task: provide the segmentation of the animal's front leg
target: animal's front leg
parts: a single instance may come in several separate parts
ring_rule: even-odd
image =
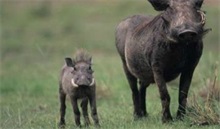
[[[77,126],[81,126],[80,121],[80,113],[77,103],[77,99],[72,97],[71,97],[71,102],[73,109],[75,120],[75,122]]]
[[[189,49],[190,54],[189,52],[188,60],[185,65],[184,71],[181,74],[179,88],[179,105],[177,113],[177,117],[178,119],[182,119],[186,112],[185,110],[186,106],[188,93],[190,86],[194,71],[198,63],[202,53],[202,49],[203,45],[201,41],[200,43],[193,43],[194,47],[193,45],[190,51]]]
[[[171,115],[169,105],[170,107],[170,97],[167,89],[165,80],[163,76],[163,71],[159,68],[157,67],[159,66],[155,66],[153,69],[154,79],[159,89],[160,96],[162,105],[162,114],[163,112],[162,121],[164,123],[172,120],[172,116]]]
[[[84,98],[81,103],[81,106],[83,114],[85,120],[85,124],[87,127],[90,123],[90,122],[88,114],[88,98]]]
[[[179,92],[179,105],[177,113],[177,117],[178,119],[182,119],[186,112],[185,109],[186,106],[188,93],[192,78],[193,74],[194,68],[190,68],[192,69],[185,69],[185,70],[181,75],[180,79]]]
[[[98,114],[97,113],[96,100],[95,94],[94,94],[90,96],[89,95],[89,99],[91,110],[91,115],[93,119],[96,126],[100,126],[99,123]]]

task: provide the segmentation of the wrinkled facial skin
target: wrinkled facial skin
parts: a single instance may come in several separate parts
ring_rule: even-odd
[[[205,16],[203,12],[200,9],[203,1],[199,0],[170,0],[170,1],[169,5],[162,16],[163,18],[169,26],[169,33],[170,37],[176,40],[185,40],[183,41],[190,40],[195,40],[199,38],[203,35],[204,17]]]
[[[80,62],[76,64],[75,65],[73,68],[73,72],[72,70],[73,77],[72,81],[73,85],[78,86],[92,86],[94,83],[94,79],[92,73],[93,75],[93,71],[91,67],[91,64],[88,64],[84,62]]]

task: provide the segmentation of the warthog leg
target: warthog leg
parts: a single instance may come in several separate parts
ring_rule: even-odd
[[[137,118],[143,117],[142,116],[140,109],[140,104],[139,100],[140,101],[139,97],[139,93],[137,85],[137,78],[132,75],[129,71],[125,63],[124,63],[123,67],[129,84],[132,92],[132,96],[134,108],[134,116],[135,120]]]
[[[179,90],[179,105],[177,113],[177,117],[178,119],[182,119],[186,112],[185,110],[186,106],[188,93],[192,78],[194,70],[198,62],[198,60],[194,60],[196,61],[192,61],[190,65],[181,73],[180,81]]]
[[[140,86],[139,91],[140,97],[139,97],[141,114],[143,116],[147,116],[146,105],[146,89],[149,85],[151,83],[147,83],[143,81],[140,81],[139,84]]]
[[[84,98],[81,103],[81,106],[84,118],[85,122],[86,127],[87,126],[91,123],[90,122],[88,114],[88,98]]]
[[[162,122],[164,123],[169,121],[172,120],[172,116],[171,115],[169,105],[170,107],[170,96],[167,89],[165,80],[163,76],[163,72],[158,68],[161,68],[157,66],[153,66],[153,70],[154,78],[155,81],[158,86],[161,100],[162,106],[162,114],[163,112],[162,118]]]
[[[93,94],[89,96],[89,100],[91,109],[91,115],[96,126],[100,126],[99,123],[98,114],[97,113],[96,100],[95,91]]]
[[[77,126],[81,126],[80,121],[80,112],[78,107],[77,100],[76,98],[71,97],[71,102],[74,114],[75,120],[75,122]]]
[[[65,125],[65,113],[66,107],[65,102],[66,98],[66,94],[63,93],[61,89],[59,94],[60,104],[60,119],[59,126],[61,127]]]

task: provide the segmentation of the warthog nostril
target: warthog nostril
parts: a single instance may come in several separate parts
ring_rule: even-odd
[[[187,39],[194,38],[196,36],[197,36],[198,33],[192,30],[183,30],[185,31],[181,31],[178,35],[179,38],[183,39]]]

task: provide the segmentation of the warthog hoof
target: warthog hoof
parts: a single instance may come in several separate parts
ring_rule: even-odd
[[[58,126],[60,129],[64,129],[65,127],[65,122],[60,122],[59,121]]]
[[[173,119],[171,115],[169,116],[163,116],[162,119],[162,123],[166,123],[173,122]]]

